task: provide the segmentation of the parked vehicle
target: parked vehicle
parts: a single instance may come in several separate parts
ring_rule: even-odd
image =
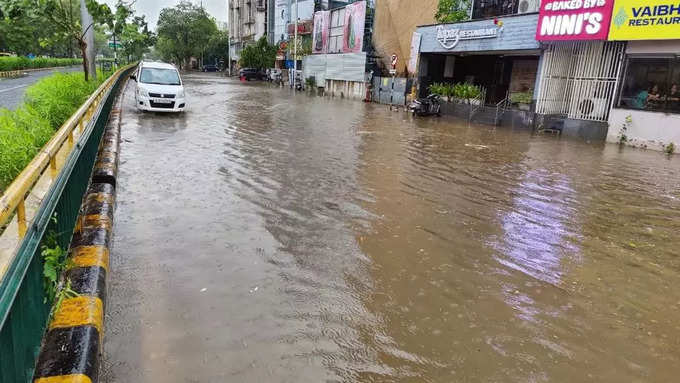
[[[423,116],[434,115],[441,116],[441,99],[439,95],[433,94],[424,98],[420,98],[410,103],[409,109],[414,116]]]
[[[136,73],[129,77],[137,82],[135,96],[136,104],[138,109],[142,110],[158,112],[179,112],[183,111],[186,105],[185,98],[185,92],[179,71],[171,64],[156,62],[145,62],[140,63]]]
[[[219,71],[219,67],[217,65],[211,64],[207,64],[209,65],[204,65],[202,69],[203,72],[215,72]]]
[[[261,80],[266,79],[266,74],[260,70],[253,68],[244,68],[239,71],[239,77],[246,80],[246,81],[255,80]]]
[[[267,70],[268,74],[268,79],[269,81],[277,83],[281,81],[282,77],[282,73],[281,69],[273,68]]]

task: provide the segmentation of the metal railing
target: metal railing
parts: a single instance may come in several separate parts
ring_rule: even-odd
[[[0,382],[30,382],[40,343],[49,314],[49,304],[46,299],[43,277],[43,264],[40,247],[47,233],[52,233],[61,249],[66,249],[71,239],[82,198],[86,190],[94,164],[100,139],[107,121],[115,93],[125,75],[133,68],[134,64],[120,69],[107,79],[63,125],[0,197],[0,227],[6,225],[0,236],[1,251],[8,250],[0,253]]]
[[[507,110],[510,104],[510,96],[509,92],[508,92],[503,100],[499,101],[496,105],[496,111],[494,121],[494,125],[498,125],[499,121],[503,116]]]
[[[476,98],[470,99],[471,103],[469,106],[470,108],[468,122],[471,122],[475,114],[476,113],[485,106],[487,89],[485,87],[479,86],[480,92]]]
[[[93,113],[106,93],[114,83],[125,68],[121,68],[106,80],[100,86],[90,97],[61,127],[52,138],[26,167],[15,179],[0,198],[0,227],[7,223],[16,211],[19,230],[19,235],[22,239],[26,234],[27,220],[25,209],[25,197],[49,165],[53,181],[61,169],[56,160],[57,155],[67,143],[72,150],[74,143],[74,136],[77,130],[81,135],[85,125],[91,120]]]

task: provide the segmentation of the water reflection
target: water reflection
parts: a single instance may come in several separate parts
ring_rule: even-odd
[[[510,209],[501,214],[500,221],[504,233],[500,242],[492,245],[500,252],[496,259],[505,266],[520,271],[540,280],[560,286],[564,271],[563,257],[569,257],[572,264],[579,256],[579,248],[576,244],[578,225],[574,223],[573,210],[569,200],[573,200],[575,192],[571,187],[568,177],[563,174],[552,174],[544,169],[532,169],[524,176],[519,185],[512,193],[513,197]]]

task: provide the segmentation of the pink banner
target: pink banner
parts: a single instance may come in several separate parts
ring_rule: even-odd
[[[345,11],[344,25],[343,52],[346,53],[354,53],[361,52],[363,48],[363,43],[366,9],[366,1],[360,1],[346,6]]]
[[[541,6],[536,36],[536,40],[543,41],[588,40],[607,40],[614,2],[614,0],[585,0],[555,1],[543,0]]]
[[[328,49],[328,41],[330,29],[330,11],[321,11],[314,14],[313,43],[312,48],[314,54],[320,54],[327,53]]]

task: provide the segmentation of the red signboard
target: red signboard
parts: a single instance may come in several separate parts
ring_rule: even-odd
[[[543,41],[588,40],[607,40],[612,13],[614,0],[584,0],[550,1],[542,1],[536,35],[536,40]]]
[[[311,20],[303,20],[305,21],[300,21],[297,26],[298,34],[311,34],[312,32],[313,21]],[[289,24],[288,27],[288,34],[292,36],[295,32],[295,24]]]

